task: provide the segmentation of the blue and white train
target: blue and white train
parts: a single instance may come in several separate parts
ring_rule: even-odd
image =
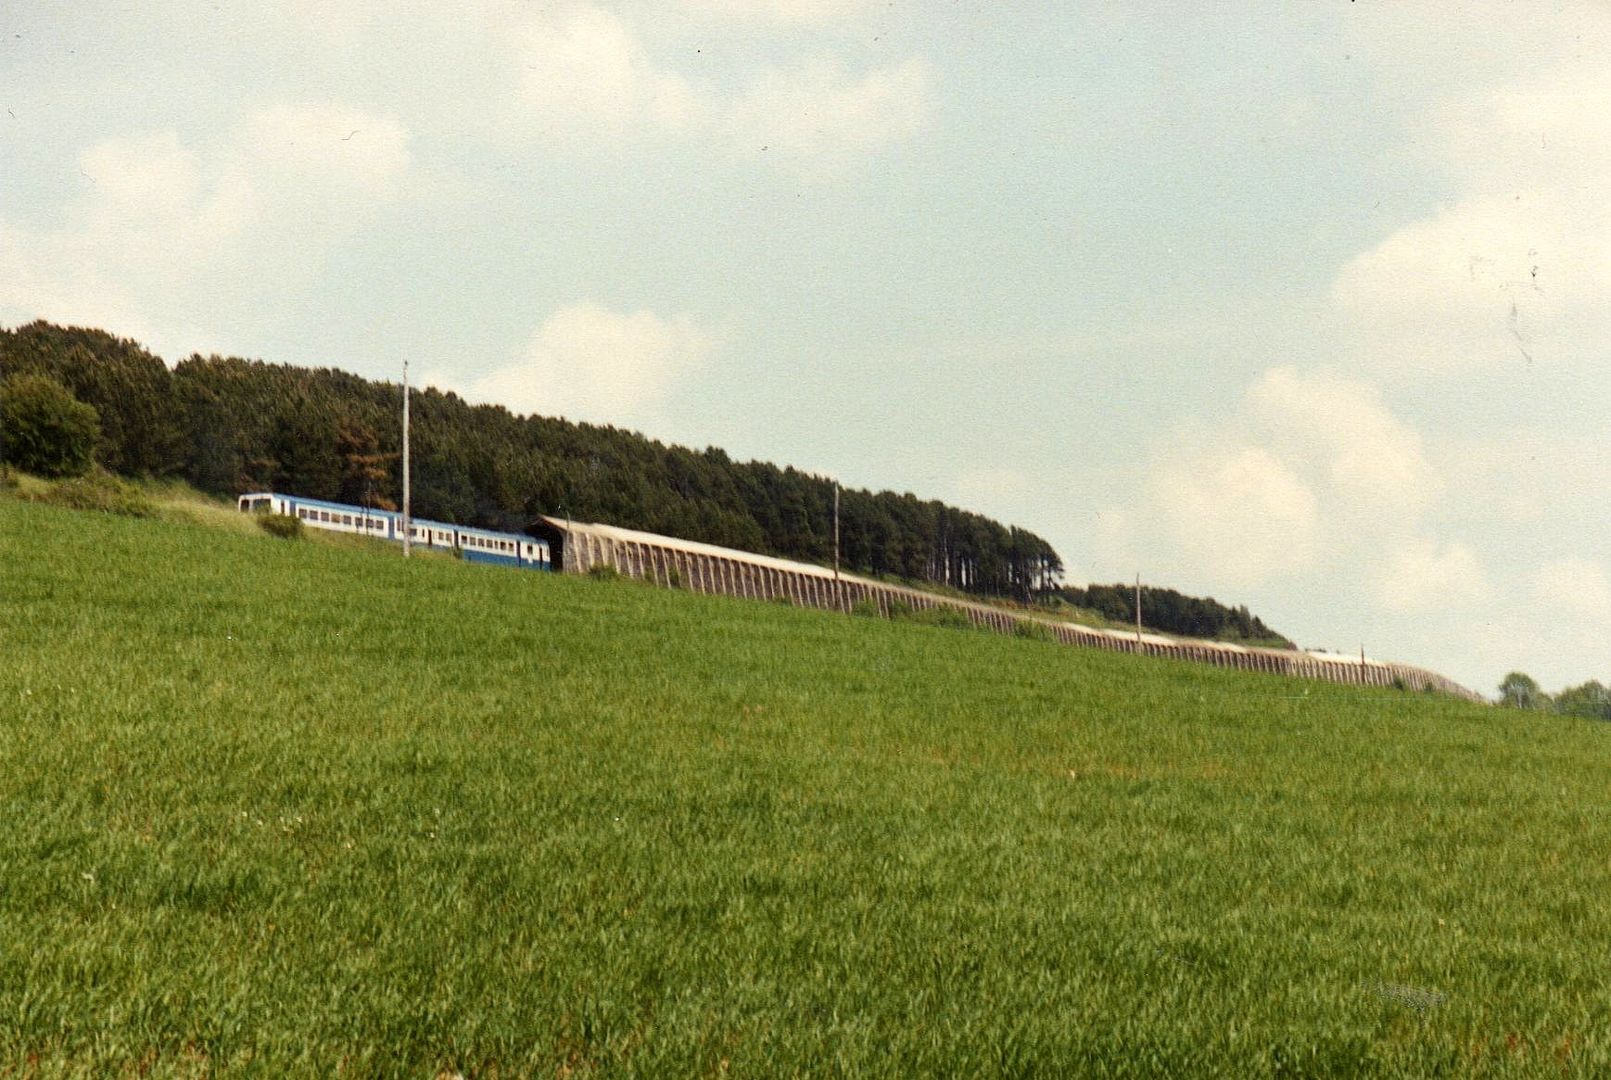
[[[465,560],[527,569],[552,570],[550,544],[527,535],[475,528],[415,518],[409,522],[409,532],[413,545],[456,552]],[[237,506],[242,512],[272,512],[301,520],[306,527],[365,536],[402,543],[402,515],[394,512],[271,492],[240,495]]]

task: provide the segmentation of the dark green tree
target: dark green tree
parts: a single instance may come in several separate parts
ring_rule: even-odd
[[[44,375],[14,375],[0,383],[0,461],[21,470],[51,477],[83,475],[94,461],[94,448],[101,432],[96,409],[76,399],[63,385]]]

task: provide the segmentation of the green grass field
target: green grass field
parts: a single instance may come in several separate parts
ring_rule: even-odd
[[[516,1076],[1603,1076],[1611,1069],[1611,730],[1591,723],[1044,644],[603,582],[418,560],[176,520],[134,520],[0,500],[0,1075]]]

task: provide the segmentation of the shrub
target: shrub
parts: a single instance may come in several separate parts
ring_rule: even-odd
[[[154,517],[157,509],[138,488],[107,473],[98,470],[84,476],[59,481],[39,497],[39,501],[72,509],[97,511],[133,517]]]
[[[913,613],[912,605],[903,600],[893,599],[888,602],[888,614],[891,619],[900,619],[909,618]]]
[[[855,601],[851,608],[851,614],[866,617],[882,617],[882,614],[876,602],[870,598],[863,598]]]
[[[958,629],[969,630],[974,628],[974,623],[964,611],[947,606],[937,606],[919,610],[907,617],[913,622],[950,629]]]
[[[257,516],[257,524],[265,533],[278,538],[290,540],[300,539],[305,534],[302,520],[294,516],[282,514],[263,513]]]
[[[614,581],[620,578],[621,574],[613,564],[605,563],[597,563],[589,567],[587,574],[591,579],[599,581]]]
[[[99,415],[93,407],[80,401],[58,382],[41,375],[17,375],[0,382],[0,459],[24,471],[49,477],[82,476],[90,469],[100,432]]]
[[[1042,623],[1030,620],[1019,620],[1014,627],[1014,636],[1024,639],[1048,642],[1052,642],[1056,640],[1049,627]]]
[[[673,588],[681,588],[683,583],[679,569],[675,567],[671,567],[668,571],[667,580],[668,587]]]
[[[15,490],[19,485],[15,472],[8,466],[0,461],[0,490]]]

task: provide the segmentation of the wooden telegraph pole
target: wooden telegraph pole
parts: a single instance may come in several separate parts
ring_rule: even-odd
[[[410,426],[408,364],[405,359],[403,367],[403,401],[402,424],[403,441],[402,458],[402,505],[403,551],[405,558],[411,557],[411,498],[410,453]]]
[[[1138,646],[1142,641],[1141,588],[1140,576],[1138,572],[1136,579],[1135,592],[1135,609],[1136,631]]]
[[[834,571],[835,591],[840,607],[844,607],[842,586],[840,582],[840,485],[836,479],[834,491]]]

